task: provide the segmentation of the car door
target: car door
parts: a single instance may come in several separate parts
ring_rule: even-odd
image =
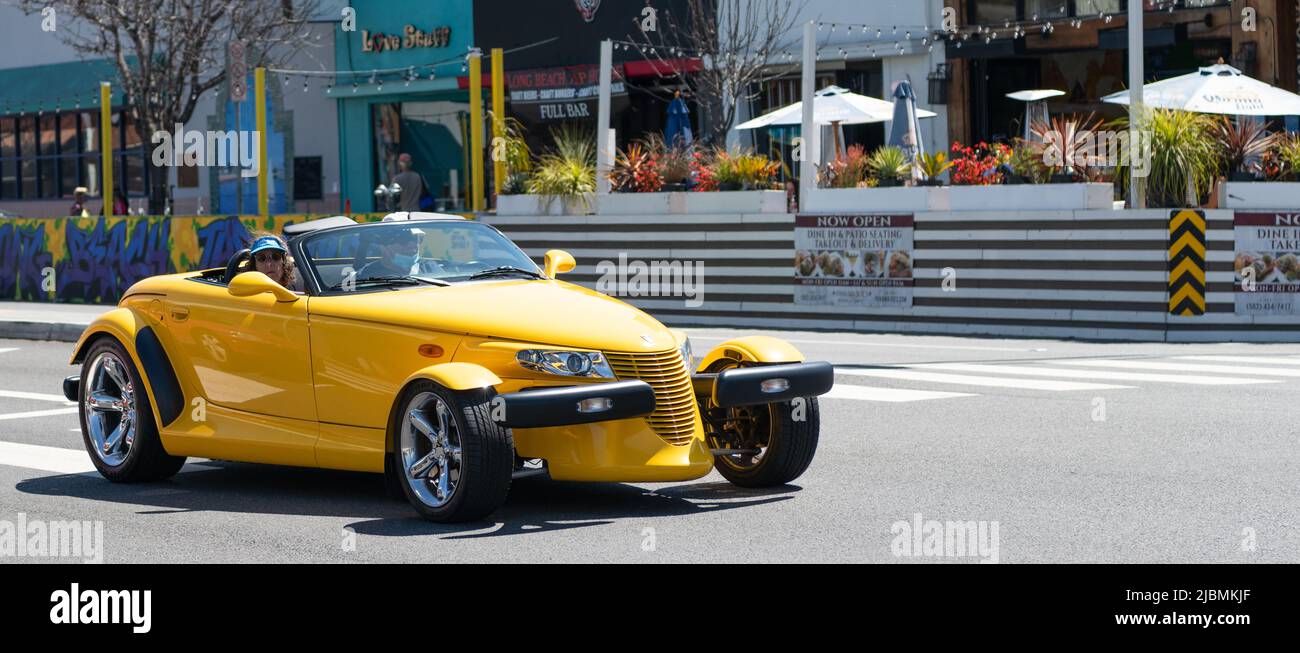
[[[204,399],[217,406],[265,416],[315,422],[317,415],[312,380],[307,311],[308,298],[304,296],[293,302],[280,302],[270,292],[243,298],[231,296],[224,285],[194,281],[192,286],[168,296],[166,310],[172,337],[190,366]]]

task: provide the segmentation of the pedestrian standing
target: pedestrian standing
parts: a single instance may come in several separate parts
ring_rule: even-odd
[[[406,153],[402,153],[398,159],[399,172],[394,177],[392,181],[400,186],[400,193],[398,211],[420,211],[421,198],[424,193],[424,183],[421,175],[411,169],[412,165],[412,157]]]

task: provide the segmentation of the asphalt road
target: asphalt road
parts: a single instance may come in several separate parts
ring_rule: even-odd
[[[784,332],[811,359],[833,361],[839,372],[834,393],[821,401],[821,445],[811,469],[792,486],[759,492],[736,489],[716,474],[685,484],[575,484],[534,480],[516,482],[508,503],[486,523],[441,526],[420,520],[405,503],[387,499],[379,476],[200,460],[166,483],[114,486],[90,471],[74,411],[59,395],[70,344],[0,340],[0,520],[102,520],[105,562],[615,562],[971,562],[996,556],[999,562],[1300,562],[1300,444],[1300,345],[1162,345]],[[930,521],[983,525],[991,546],[981,552],[929,549],[920,538],[907,541],[902,525],[920,524],[927,535]],[[716,329],[691,330],[697,354],[731,334]]]

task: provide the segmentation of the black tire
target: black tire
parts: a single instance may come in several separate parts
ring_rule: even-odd
[[[803,411],[805,419],[796,422],[792,417],[795,411],[795,401],[749,407],[753,410],[760,424],[767,424],[767,445],[761,458],[753,465],[742,466],[730,464],[732,457],[718,456],[715,460],[715,467],[722,476],[737,486],[755,488],[770,487],[784,485],[796,479],[806,471],[815,456],[819,434],[819,409],[816,397],[798,398],[804,402]]]
[[[749,457],[719,455],[715,457],[715,469],[732,484],[743,487],[758,488],[784,485],[796,479],[806,471],[815,456],[820,431],[819,408],[816,397],[802,397],[791,401],[721,410],[709,404],[700,406],[710,415],[725,414],[729,424],[748,423],[752,425],[752,439],[763,447],[762,457],[755,461]],[[754,443],[742,443],[733,438],[718,439],[718,434],[710,433],[708,445],[712,448],[746,448]],[[725,363],[711,366],[709,372],[719,372],[737,365]],[[803,419],[795,419],[797,412]]]
[[[141,376],[128,352],[115,338],[109,336],[98,339],[84,356],[79,391],[79,417],[85,448],[99,473],[113,483],[134,483],[156,481],[172,477],[181,469],[187,459],[182,456],[173,456],[167,453],[162,443],[154,417],[150,400]],[[135,436],[122,462],[115,465],[108,464],[97,452],[90,431],[85,408],[90,385],[88,374],[94,361],[105,353],[112,354],[125,368],[130,380],[135,407]]]
[[[443,523],[474,521],[490,515],[504,503],[509,493],[513,472],[515,454],[511,431],[490,419],[491,401],[496,392],[490,388],[456,392],[449,390],[432,381],[423,380],[412,383],[400,397],[389,426],[389,438],[392,445],[388,465],[406,498],[421,516],[431,521]],[[428,504],[416,493],[402,458],[401,435],[410,403],[424,393],[432,393],[446,403],[454,420],[461,451],[459,479],[450,499],[445,504],[438,506]]]

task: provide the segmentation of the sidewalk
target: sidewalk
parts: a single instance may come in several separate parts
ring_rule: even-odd
[[[66,342],[75,342],[94,318],[116,306],[110,305],[90,305],[0,301],[0,339],[43,340]]]

